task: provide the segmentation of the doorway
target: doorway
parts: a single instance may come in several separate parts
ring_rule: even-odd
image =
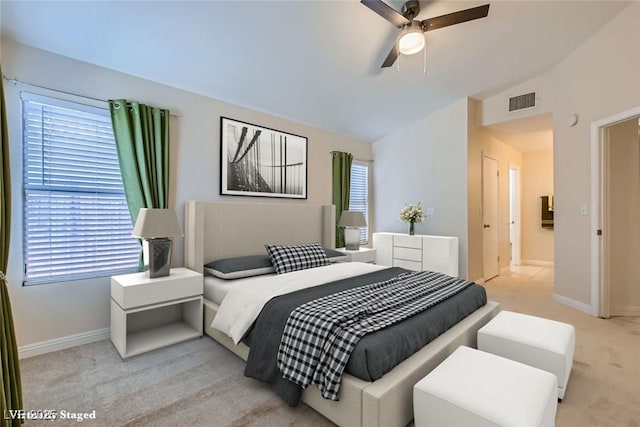
[[[521,223],[520,220],[520,170],[518,166],[510,163],[509,168],[509,233],[510,255],[510,267],[520,266]]]
[[[483,277],[485,281],[490,279],[499,275],[498,223],[499,195],[498,162],[496,159],[483,155],[482,162],[482,207],[483,229]]]
[[[640,250],[640,106],[634,109],[592,124],[591,151],[592,174],[591,178],[592,198],[592,244],[591,311],[601,317],[620,316],[640,316],[640,288],[637,283],[640,277],[637,267],[637,255]]]

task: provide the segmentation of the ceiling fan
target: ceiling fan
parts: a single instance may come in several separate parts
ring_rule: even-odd
[[[395,62],[399,54],[411,55],[422,50],[425,46],[424,33],[433,30],[485,17],[488,15],[490,5],[488,4],[443,15],[419,21],[412,19],[420,13],[420,3],[416,0],[409,0],[402,6],[401,14],[380,0],[360,0],[363,4],[402,30],[392,49],[383,63],[381,68],[390,67]]]

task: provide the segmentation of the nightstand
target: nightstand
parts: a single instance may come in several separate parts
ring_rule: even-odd
[[[123,359],[142,353],[203,335],[203,275],[186,268],[172,269],[169,276],[154,278],[149,278],[146,272],[115,276],[111,277],[111,340]]]
[[[351,262],[359,262],[370,263],[375,264],[376,260],[376,249],[363,247],[360,247],[358,251],[347,250],[344,248],[337,248],[336,250],[344,253],[348,258],[344,261]]]

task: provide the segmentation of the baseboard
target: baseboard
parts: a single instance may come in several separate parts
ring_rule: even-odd
[[[573,308],[586,313],[593,316],[597,316],[599,314],[594,312],[591,306],[576,300],[554,293],[552,297],[554,301]]]
[[[611,308],[610,312],[610,316],[626,316],[624,317],[630,316],[637,317],[635,316],[640,316],[640,306],[630,306],[632,307],[627,307],[620,309],[621,310]]]
[[[92,331],[76,334],[54,339],[53,339],[18,347],[19,359],[23,359],[64,349],[81,345],[95,342],[110,338],[110,328],[105,328]]]
[[[535,260],[527,259],[521,259],[520,265],[530,265],[535,266],[550,267],[554,268],[554,262],[550,261]]]

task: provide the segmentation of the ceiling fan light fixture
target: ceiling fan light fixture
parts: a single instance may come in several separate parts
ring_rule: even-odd
[[[420,0],[408,0],[402,7],[402,14],[381,0],[361,0],[361,3],[401,30],[400,36],[382,64],[382,68],[391,67],[398,59],[400,54],[409,55],[414,54],[425,48],[425,36],[426,32],[478,19],[487,17],[489,12],[490,4],[486,4],[418,21],[413,18],[420,14]],[[426,48],[425,50],[425,70],[426,68]]]
[[[407,55],[411,55],[420,52],[424,48],[425,44],[424,33],[420,25],[417,21],[413,21],[418,25],[412,25],[406,29],[399,39],[398,45],[398,49],[401,54]]]

